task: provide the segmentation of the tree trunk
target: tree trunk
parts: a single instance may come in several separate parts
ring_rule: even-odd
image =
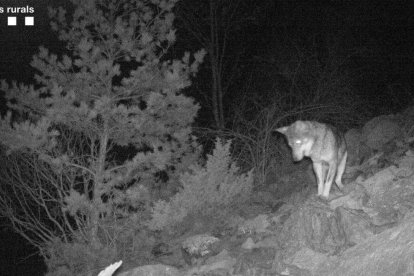
[[[223,100],[221,99],[223,98],[221,74],[220,70],[219,47],[220,49],[217,21],[217,17],[215,4],[215,0],[210,0],[210,36],[211,40],[209,49],[209,53],[212,75],[212,86],[211,90],[212,96],[212,105],[214,118],[216,125],[217,129],[223,129],[224,127]]]
[[[108,143],[108,123],[105,119],[102,134],[100,138],[99,149],[99,154],[96,166],[96,174],[93,192],[92,199],[93,204],[94,208],[91,213],[91,239],[92,247],[96,249],[100,248],[100,242],[98,236],[99,221],[101,213],[99,206],[102,206],[102,193],[104,182],[104,176],[106,160],[107,149]]]

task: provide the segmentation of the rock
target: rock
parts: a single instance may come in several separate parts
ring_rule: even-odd
[[[375,173],[375,175],[364,180],[360,178],[356,180],[359,182],[357,183],[363,185],[371,199],[380,197],[391,186],[394,180],[394,172],[396,168],[395,166],[391,166]]]
[[[345,251],[335,262],[331,264],[331,270],[327,272],[321,272],[316,275],[325,276],[358,276],[362,275],[367,276],[413,276],[414,238],[414,216],[411,215],[405,222],[398,226],[371,237],[367,239],[363,242]]]
[[[224,250],[218,254],[207,259],[204,265],[190,269],[187,273],[183,273],[182,275],[190,276],[197,275],[226,276],[231,274],[229,274],[233,267],[236,262],[236,260],[230,256],[227,250]]]
[[[199,235],[192,236],[183,241],[182,245],[183,253],[183,257],[188,264],[193,264],[193,260],[209,256],[213,254],[217,254],[216,249],[214,245],[220,240],[213,236],[206,234],[201,234]]]
[[[341,207],[336,208],[336,213],[340,223],[341,227],[345,233],[347,239],[347,243],[351,245],[359,244],[363,242],[368,238],[374,235],[374,229],[371,224],[370,219],[368,215],[361,211],[351,210]]]
[[[413,155],[414,153],[410,150],[405,153],[405,156],[401,157],[397,162],[398,164],[398,168],[402,169],[399,173],[398,177],[401,178],[405,178],[409,177],[413,174],[414,166],[414,157]]]
[[[252,238],[250,236],[242,245],[241,247],[244,249],[249,250],[253,249],[255,246],[255,244]]]
[[[268,220],[268,216],[264,214],[261,215],[259,215],[253,219],[247,220],[239,226],[238,231],[238,233],[243,234],[255,234],[266,233],[270,233],[270,231],[266,228],[270,226],[270,224]]]
[[[270,236],[266,237],[262,240],[259,241],[255,243],[254,247],[256,248],[263,247],[269,247],[278,248],[279,246],[278,240],[275,234]]]
[[[294,211],[297,209],[295,205],[291,204],[284,204],[271,218],[270,216],[270,221],[274,224],[278,226],[282,226]]]
[[[372,119],[366,123],[362,129],[362,135],[366,145],[372,149],[379,150],[388,142],[400,136],[402,132],[401,128],[393,117],[394,116],[379,116]]]
[[[360,130],[354,128],[349,130],[344,135],[347,146],[347,150],[348,154],[347,161],[348,166],[357,164],[360,160],[360,151],[362,139],[362,134]]]
[[[137,267],[131,270],[117,274],[117,276],[180,276],[184,274],[177,269],[177,268],[160,264],[155,264],[157,265],[148,265]]]
[[[392,226],[398,222],[400,215],[398,211],[398,210],[387,208],[380,208],[376,207],[378,208],[364,208],[364,212],[370,216],[372,223],[376,227],[376,232],[378,231],[377,229],[383,229],[384,227],[388,227],[388,228]]]
[[[151,253],[154,257],[157,257],[171,254],[171,250],[169,245],[165,243],[162,242],[157,244],[152,248]]]
[[[373,176],[365,180],[359,179],[359,183],[365,187],[370,197],[369,203],[369,207],[375,208],[379,211],[385,209],[388,211],[381,211],[382,214],[391,214],[400,213],[401,218],[407,213],[414,209],[414,187],[412,184],[414,180],[414,174],[409,172],[407,168],[403,166],[399,167],[391,166],[378,172]]]
[[[352,191],[351,191],[347,194],[343,196],[341,196],[331,200],[329,203],[330,208],[334,210],[339,207],[344,207],[350,209],[358,210],[362,210],[367,203],[369,199],[369,198],[365,189],[362,185],[355,184],[353,185],[352,186]],[[346,189],[351,189],[347,185]]]
[[[316,252],[309,248],[305,247],[298,251],[285,262],[289,264],[289,265],[293,265],[302,270],[308,271],[313,275],[314,275],[318,268],[320,266],[326,262],[328,258],[326,255],[318,252]]]
[[[289,248],[294,252],[305,246],[317,252],[333,254],[342,248],[346,246],[346,239],[345,234],[334,211],[331,209],[324,203],[312,198],[306,201],[302,206],[291,215],[284,224],[279,237],[279,241],[282,248]]]
[[[272,270],[273,266],[273,262],[275,257],[276,249],[268,247],[269,248],[255,248],[252,250],[244,253],[238,257],[237,262],[234,266],[233,274],[238,275],[274,275],[275,272]],[[267,273],[274,273],[272,274],[265,274]]]

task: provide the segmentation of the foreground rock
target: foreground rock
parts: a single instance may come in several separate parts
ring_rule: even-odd
[[[183,275],[179,272],[179,270],[171,266],[170,266],[159,264],[155,265],[149,265],[141,266],[125,272],[116,275],[121,276],[179,276]]]
[[[335,276],[339,275],[344,276],[405,276],[414,275],[414,216],[410,216],[405,222],[398,226],[371,237],[359,244],[347,250],[340,256],[332,258],[330,262],[321,265],[319,271],[314,275]]]

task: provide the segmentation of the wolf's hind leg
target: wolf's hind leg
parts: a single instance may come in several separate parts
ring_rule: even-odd
[[[336,177],[335,182],[340,190],[343,190],[344,188],[343,184],[342,183],[342,177],[345,170],[347,158],[347,152],[345,152],[341,160],[340,161],[337,171],[337,173]]]

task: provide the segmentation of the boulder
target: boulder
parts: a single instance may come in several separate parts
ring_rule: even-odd
[[[314,274],[324,276],[358,276],[362,275],[367,276],[413,276],[414,238],[414,217],[413,215],[399,226],[389,229],[377,235],[372,236],[361,243],[347,250],[330,264],[331,270],[323,272],[321,267],[321,272]]]
[[[402,134],[402,131],[396,120],[394,120],[393,116],[380,116],[372,119],[366,123],[362,129],[362,136],[364,140],[366,145],[375,150],[380,150],[385,144],[398,137]]]
[[[358,164],[361,158],[360,155],[360,151],[362,139],[362,134],[360,130],[354,128],[349,130],[344,135],[347,146],[348,157],[347,158],[347,164],[349,165],[353,165]]]
[[[159,264],[155,264],[157,265],[146,265],[134,268],[134,269],[124,272],[117,274],[117,276],[180,276],[183,274],[177,268],[170,266]]]

